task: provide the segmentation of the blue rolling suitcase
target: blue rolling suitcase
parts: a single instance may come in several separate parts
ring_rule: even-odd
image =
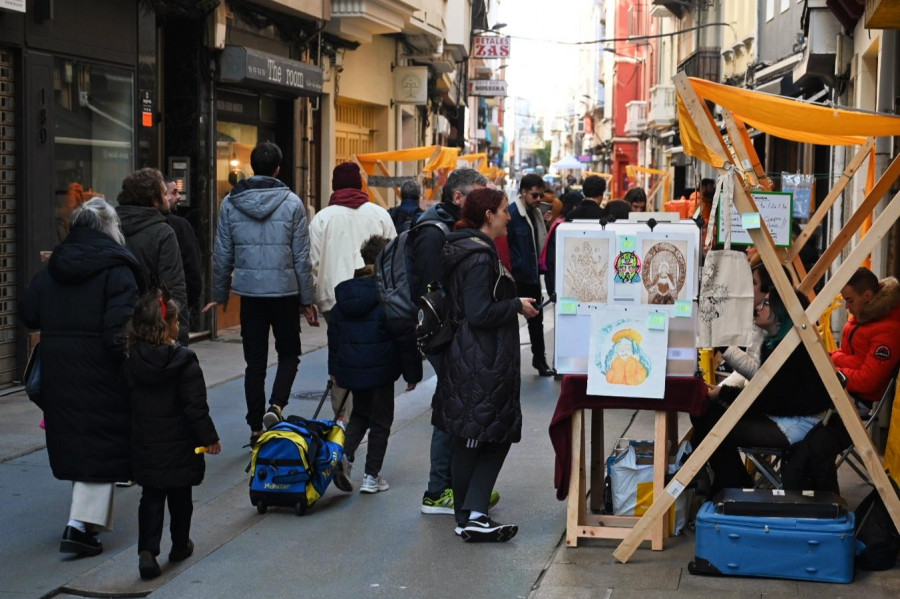
[[[849,583],[853,581],[856,546],[854,513],[839,509],[828,517],[800,517],[804,510],[797,507],[797,502],[782,502],[790,508],[780,509],[777,502],[770,502],[771,510],[760,510],[752,508],[765,502],[748,500],[751,515],[736,514],[735,503],[717,497],[717,501],[705,503],[699,510],[696,520],[695,545],[695,560],[690,563],[689,570],[692,574],[704,574],[794,579],[823,582]],[[728,490],[733,493],[745,493],[745,498],[764,498],[773,491],[752,491]],[[812,502],[812,514],[828,512],[814,507],[818,502]],[[791,515],[784,518],[770,514],[788,511]],[[823,498],[821,503],[833,505],[831,496]]]

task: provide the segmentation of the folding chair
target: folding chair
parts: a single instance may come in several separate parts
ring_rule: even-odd
[[[896,387],[898,371],[895,370],[881,399],[870,406],[864,402],[855,399],[856,405],[867,432],[871,435],[871,431],[885,406],[889,404],[893,398]],[[862,460],[855,448],[853,443],[838,456],[836,462],[836,468],[845,462],[859,475],[866,484],[873,484],[862,464]]]
[[[746,458],[755,468],[760,477],[755,480],[754,489],[759,489],[763,488],[768,484],[775,489],[783,489],[783,484],[780,472],[784,455],[787,450],[778,448],[750,447],[739,447],[739,451],[744,454]]]

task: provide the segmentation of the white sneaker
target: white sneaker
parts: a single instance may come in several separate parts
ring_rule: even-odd
[[[390,488],[388,483],[380,476],[377,477],[366,474],[364,477],[360,487],[360,492],[373,494],[379,492],[386,491]]]

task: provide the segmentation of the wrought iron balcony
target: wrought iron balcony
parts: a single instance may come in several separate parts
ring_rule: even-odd
[[[720,48],[716,47],[704,47],[697,50],[680,63],[678,67],[678,72],[684,72],[689,76],[716,82],[720,82],[722,56]]]

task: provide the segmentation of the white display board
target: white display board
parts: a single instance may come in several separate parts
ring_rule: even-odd
[[[793,194],[789,192],[759,192],[755,191],[751,193],[759,211],[760,217],[767,227],[777,247],[791,247],[791,231],[793,212]],[[753,245],[752,239],[744,226],[742,217],[732,203],[731,209],[732,245]],[[717,243],[724,243],[724,226],[723,213],[720,203],[717,218]]]
[[[699,275],[700,231],[694,221],[685,220],[675,223],[659,223],[651,230],[648,224],[619,221],[605,225],[594,222],[565,223],[556,228],[556,266],[555,343],[554,366],[560,374],[588,374],[592,315],[605,310],[611,305],[641,307],[665,314],[667,318],[668,340],[666,374],[692,376],[696,370],[697,295]]]

